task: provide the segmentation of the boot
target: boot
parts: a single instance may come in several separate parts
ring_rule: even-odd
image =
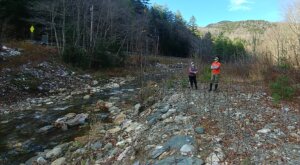
[[[212,87],[213,85],[214,84],[210,83],[210,87],[209,91],[212,91]]]
[[[215,84],[215,88],[214,91],[217,91],[218,85],[219,84]]]

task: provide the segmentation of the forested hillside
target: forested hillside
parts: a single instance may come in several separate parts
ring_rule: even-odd
[[[150,6],[148,0],[124,0],[108,1],[104,0],[96,1],[88,1],[78,0],[74,1],[62,0],[53,2],[48,0],[36,1],[35,0],[27,1],[18,0],[13,2],[9,1],[2,1],[2,8],[5,8],[1,14],[1,40],[4,41],[13,38],[25,39],[30,37],[29,27],[33,24],[36,28],[33,38],[40,41],[42,35],[48,34],[49,43],[57,47],[59,53],[63,58],[65,62],[84,68],[93,68],[122,65],[126,54],[153,55],[157,55],[181,57],[208,57],[213,55],[213,37],[209,34],[200,35],[195,24],[196,19],[193,16],[188,22],[184,20],[180,12],[173,13],[168,8],[157,5]],[[238,54],[231,50],[230,54]],[[20,5],[21,9],[13,8]]]

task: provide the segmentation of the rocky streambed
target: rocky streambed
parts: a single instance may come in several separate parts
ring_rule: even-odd
[[[62,143],[72,141],[76,137],[86,134],[90,128],[91,121],[111,122],[111,116],[109,111],[96,111],[90,107],[99,100],[107,100],[112,97],[122,95],[121,99],[125,101],[132,98],[131,96],[138,92],[137,86],[133,77],[104,79],[95,78],[87,74],[79,74],[72,71],[61,65],[48,62],[43,62],[39,64],[26,63],[18,68],[3,68],[0,78],[1,82],[0,123],[0,164],[19,164],[26,161],[35,154]],[[131,100],[128,102],[137,102]]]
[[[25,164],[49,164],[53,165],[74,164],[89,164],[104,165],[108,164],[143,165],[160,165],[177,164],[181,165],[224,164],[299,164],[300,144],[299,107],[292,104],[284,103],[274,106],[272,98],[268,95],[262,83],[237,83],[227,82],[220,85],[220,92],[207,92],[207,83],[199,84],[199,90],[192,90],[182,86],[182,82],[176,81],[165,83],[158,83],[154,77],[167,78],[163,72],[157,72],[160,74],[143,74],[148,76],[140,89],[135,84],[137,79],[127,78],[116,78],[103,85],[90,85],[83,89],[66,92],[58,99],[52,97],[45,99],[48,101],[27,100],[20,112],[32,112],[30,116],[44,112],[58,111],[63,113],[51,118],[51,123],[55,126],[54,130],[60,131],[55,135],[60,135],[69,131],[79,133],[65,138],[59,142],[51,139],[51,130],[47,135],[48,128],[52,129],[49,123],[35,127],[37,131],[47,131],[38,135],[43,136],[48,145],[31,152],[30,158],[21,162]],[[26,145],[31,136],[12,147],[14,152]],[[168,74],[176,72],[177,66],[162,65],[164,71],[168,71]],[[42,108],[46,107],[46,111],[37,111],[25,110],[36,107]],[[1,159],[4,164],[15,160],[11,159]],[[10,115],[10,109],[2,110],[3,114]],[[7,116],[1,123],[8,124],[9,120]],[[79,119],[76,127],[69,123],[75,123],[75,118]],[[88,118],[82,122],[87,113]]]
[[[246,85],[242,84],[228,85],[221,85],[222,92],[207,92],[204,84],[200,84],[200,90],[173,88],[164,89],[157,84],[152,82],[146,87],[154,93],[141,104],[127,103],[121,100],[123,93],[106,100],[99,100],[94,104],[92,109],[99,111],[108,109],[112,116],[112,123],[94,122],[88,133],[69,142],[58,145],[38,153],[24,164],[49,164],[53,165],[60,164],[119,164],[138,165],[151,164],[160,165],[175,164],[190,165],[213,164],[245,164],[249,163],[260,164],[299,164],[300,142],[299,109],[286,104],[279,107],[271,106],[272,100],[264,91],[262,86],[250,84]]]
[[[19,164],[26,161],[36,153],[64,142],[72,141],[75,137],[85,135],[90,128],[90,123],[95,120],[103,122],[110,122],[110,111],[98,111],[91,109],[91,105],[95,104],[99,100],[107,100],[117,95],[123,94],[123,97],[119,98],[124,101],[128,100],[128,96],[133,95],[138,91],[134,85],[125,85],[125,81],[132,81],[132,78],[122,79],[111,79],[110,83],[99,85],[91,86],[86,89],[78,89],[78,91],[66,92],[49,97],[39,98],[32,98],[3,108],[0,120],[1,124],[0,129],[0,160],[1,164]]]

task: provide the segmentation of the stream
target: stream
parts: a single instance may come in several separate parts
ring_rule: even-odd
[[[135,105],[135,101],[130,98],[137,92],[137,85],[130,84],[132,85],[125,85],[118,88],[111,89],[96,93],[88,100],[84,100],[82,95],[71,99],[73,101],[57,103],[54,105],[48,105],[24,111],[22,111],[0,116],[0,164],[7,164],[11,165],[23,163],[30,158],[34,156],[36,152],[40,152],[52,148],[57,145],[65,142],[72,141],[76,137],[84,135],[89,129],[89,122],[87,122],[83,125],[72,127],[65,131],[55,127],[46,132],[42,133],[38,131],[41,127],[49,126],[53,124],[55,120],[69,113],[74,113],[78,114],[83,113],[88,113],[86,108],[97,102],[99,99],[106,101],[112,96],[120,98],[120,101],[127,101]],[[96,115],[101,121],[106,122],[104,117],[110,115],[108,114],[95,113],[90,115]]]

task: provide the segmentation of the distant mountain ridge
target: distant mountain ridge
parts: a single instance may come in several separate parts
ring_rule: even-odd
[[[241,38],[246,39],[253,35],[254,34],[264,34],[265,31],[270,28],[279,24],[263,20],[255,20],[235,21],[228,21],[224,20],[226,21],[221,21],[217,23],[210,24],[205,27],[201,27],[200,26],[199,31],[204,32],[204,33],[209,32],[216,35],[221,33],[231,38]]]
[[[244,21],[222,21],[220,22],[207,25],[205,28],[212,29],[212,28],[217,29],[223,32],[231,33],[237,31],[244,30],[242,31],[255,32],[262,33],[267,29],[275,25],[277,23],[272,23],[268,21],[262,20],[246,20]]]

